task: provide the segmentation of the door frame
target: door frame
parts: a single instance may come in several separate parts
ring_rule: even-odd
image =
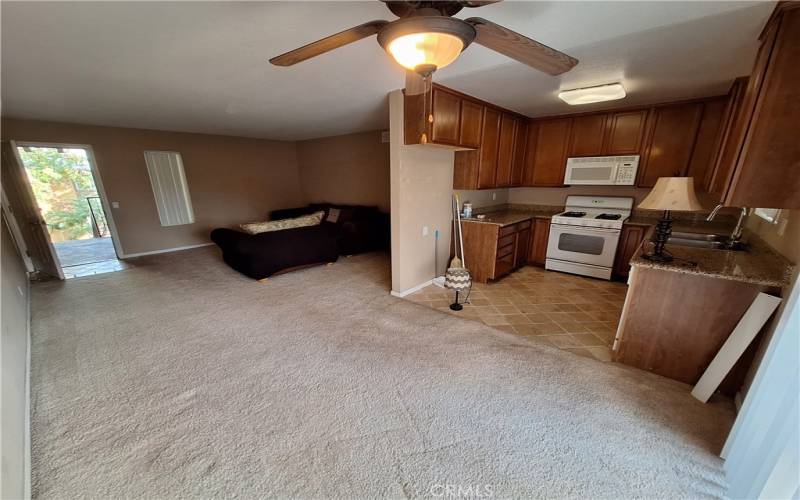
[[[121,260],[124,256],[111,208],[97,164],[92,146],[87,144],[47,142],[25,141],[11,141],[11,142],[16,157],[21,168],[26,169],[19,155],[18,147],[58,148],[65,149],[84,149],[87,153],[87,158],[89,162],[92,175],[108,223],[112,241],[115,251],[116,257]],[[26,170],[25,172],[25,178],[30,186]],[[56,257],[55,250],[51,241],[51,247],[53,252]]]
[[[2,217],[6,222],[12,237],[23,261],[27,272],[31,273],[36,270],[29,254],[21,231],[19,227],[16,215],[11,207],[5,191],[5,187],[0,186],[0,198],[2,205]]]

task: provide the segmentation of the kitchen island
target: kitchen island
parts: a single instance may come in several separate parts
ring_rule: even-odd
[[[782,287],[788,285],[792,270],[791,264],[752,233],[746,233],[747,249],[743,252],[667,245],[667,249],[676,259],[671,262],[653,262],[643,257],[652,247],[649,236],[630,262],[632,268],[627,295],[614,345],[614,360],[690,384],[695,384],[759,292],[780,295]],[[720,389],[731,396],[739,389],[761,338],[757,338],[724,380]],[[680,231],[711,232],[713,225],[697,223],[677,227]]]

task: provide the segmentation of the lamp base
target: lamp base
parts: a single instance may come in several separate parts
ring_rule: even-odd
[[[655,262],[670,262],[674,260],[674,259],[671,255],[664,253],[660,254],[644,254],[640,256],[643,258]]]
[[[454,311],[461,311],[463,308],[464,307],[460,304],[458,303],[454,303],[450,305],[449,308]]]

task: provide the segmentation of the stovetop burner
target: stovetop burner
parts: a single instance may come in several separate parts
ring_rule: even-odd
[[[586,216],[587,214],[586,212],[572,211],[568,211],[561,214],[560,215],[560,216],[565,217],[571,217],[578,218]]]
[[[598,215],[595,217],[596,219],[611,220],[617,220],[621,218],[621,214],[608,214],[605,213]]]

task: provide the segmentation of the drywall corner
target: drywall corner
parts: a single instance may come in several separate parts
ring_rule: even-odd
[[[392,291],[401,293],[430,280],[445,271],[449,257],[452,217],[451,203],[454,153],[450,150],[428,146],[404,144],[403,97],[402,89],[390,92],[390,199],[391,211]]]

